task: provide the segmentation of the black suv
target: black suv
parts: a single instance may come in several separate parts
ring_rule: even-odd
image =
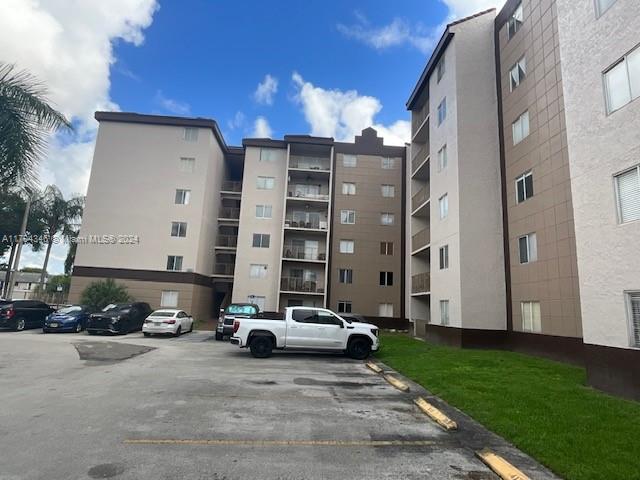
[[[55,310],[43,302],[35,300],[15,300],[13,301],[4,301],[0,302],[0,328],[9,328],[18,331],[30,328],[42,328],[46,317]]]
[[[97,313],[91,314],[86,325],[86,329],[89,334],[105,333],[120,334],[125,334],[134,331],[141,330],[145,318],[151,313],[152,309],[147,303],[139,302],[134,303],[112,304],[105,307],[101,312]]]

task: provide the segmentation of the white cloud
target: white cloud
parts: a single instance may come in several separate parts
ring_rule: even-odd
[[[271,138],[273,133],[271,128],[266,118],[261,116],[256,118],[254,125],[252,136],[256,138]]]
[[[19,70],[26,69],[38,78],[48,89],[51,102],[68,117],[73,119],[76,130],[71,136],[57,136],[51,139],[47,154],[41,164],[41,184],[57,183],[66,195],[86,192],[97,125],[93,117],[95,111],[100,109],[119,110],[119,106],[110,99],[110,68],[116,61],[113,52],[113,41],[120,40],[138,46],[144,41],[143,30],[151,25],[157,5],[155,0],[84,0],[71,3],[66,0],[2,0],[0,19],[0,49],[3,61],[16,64]],[[66,254],[66,249],[57,252],[50,270],[60,272],[63,265],[57,260]]]
[[[498,12],[505,3],[506,0],[441,0],[449,9],[448,19],[453,20],[474,14],[490,8],[496,8]]]
[[[254,98],[257,103],[265,105],[273,105],[274,96],[277,92],[278,86],[278,79],[274,77],[269,74],[266,74],[262,82],[258,84],[258,85],[253,95]]]
[[[311,127],[311,135],[319,136],[332,137],[339,141],[353,141],[355,135],[359,135],[364,128],[373,127],[384,140],[386,145],[402,145],[410,140],[410,122],[405,120],[399,120],[388,126],[375,122],[375,116],[382,110],[382,105],[378,99],[374,97],[361,95],[355,90],[342,91],[338,89],[328,90],[314,85],[310,82],[304,80],[300,74],[294,73],[292,77],[296,92],[294,99],[302,108],[306,120]]]
[[[188,103],[173,99],[165,96],[161,90],[158,90],[154,99],[155,103],[159,105],[161,108],[169,113],[176,115],[190,115],[191,111],[191,107]]]
[[[241,111],[237,111],[232,119],[227,121],[227,125],[230,130],[234,130],[241,127],[245,124],[245,120],[246,118],[243,112]]]

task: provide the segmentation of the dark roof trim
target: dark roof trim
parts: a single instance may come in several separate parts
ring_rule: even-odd
[[[284,141],[280,140],[275,140],[267,138],[244,138],[242,142],[244,147],[250,146],[255,147],[280,148],[286,148],[288,144]]]
[[[144,270],[140,269],[113,268],[101,267],[75,266],[73,270],[72,276],[77,277],[102,278],[110,278],[126,280],[133,280],[157,282],[179,283],[199,285],[208,287],[212,287],[212,278],[205,275],[193,272]]]
[[[206,128],[211,129],[219,144],[224,152],[229,152],[229,148],[237,148],[227,146],[215,120],[204,118],[181,117],[171,116],[140,114],[131,112],[120,112],[98,111],[94,115],[97,122],[105,121],[109,121],[127,123],[136,123],[154,125],[161,125],[187,127]]]
[[[413,110],[425,87],[426,87],[428,80],[436,66],[440,58],[454,35],[454,33],[450,32],[449,28],[456,25],[486,14],[495,11],[495,8],[491,8],[457,20],[448,24],[432,54],[406,104],[407,110]]]
[[[291,143],[301,143],[305,144],[326,145],[330,146],[334,144],[334,137],[319,137],[307,135],[285,135],[284,138],[285,141]]]

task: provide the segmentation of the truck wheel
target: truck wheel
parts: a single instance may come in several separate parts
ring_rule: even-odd
[[[371,349],[371,343],[367,339],[363,338],[355,338],[349,342],[347,349],[347,353],[351,358],[361,360],[366,359],[370,355]]]
[[[216,332],[215,335],[215,340],[218,341],[222,341],[223,339],[223,334],[222,334],[218,332]]]
[[[250,350],[252,354],[256,358],[266,358],[272,355],[273,343],[270,337],[259,336],[253,338],[250,344]]]
[[[22,331],[24,330],[26,326],[26,322],[25,319],[21,318],[20,318],[16,320],[15,328],[15,331]]]

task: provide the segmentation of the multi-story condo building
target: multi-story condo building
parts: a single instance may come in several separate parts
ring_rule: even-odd
[[[410,97],[407,106],[412,113],[411,167],[406,179],[410,187],[409,229],[411,238],[409,264],[411,283],[409,310],[417,334],[462,345],[487,333],[489,337],[506,329],[505,274],[504,265],[497,108],[493,37],[495,10],[489,10],[448,25]]]
[[[565,104],[580,289],[585,356],[588,378],[591,384],[612,392],[640,399],[640,4],[633,0],[557,0],[558,7],[560,47]]]
[[[335,142],[332,138],[286,135],[283,140],[245,139],[242,147],[227,146],[213,120],[104,112],[95,114],[100,123],[69,301],[77,301],[85,287],[97,279],[112,278],[126,287],[132,296],[155,307],[179,306],[204,321],[214,317],[219,306],[232,302],[254,302],[267,311],[294,305],[327,306],[339,311],[384,319],[404,319],[404,219],[403,212],[405,147],[386,147],[373,129],[366,129],[351,143]]]

